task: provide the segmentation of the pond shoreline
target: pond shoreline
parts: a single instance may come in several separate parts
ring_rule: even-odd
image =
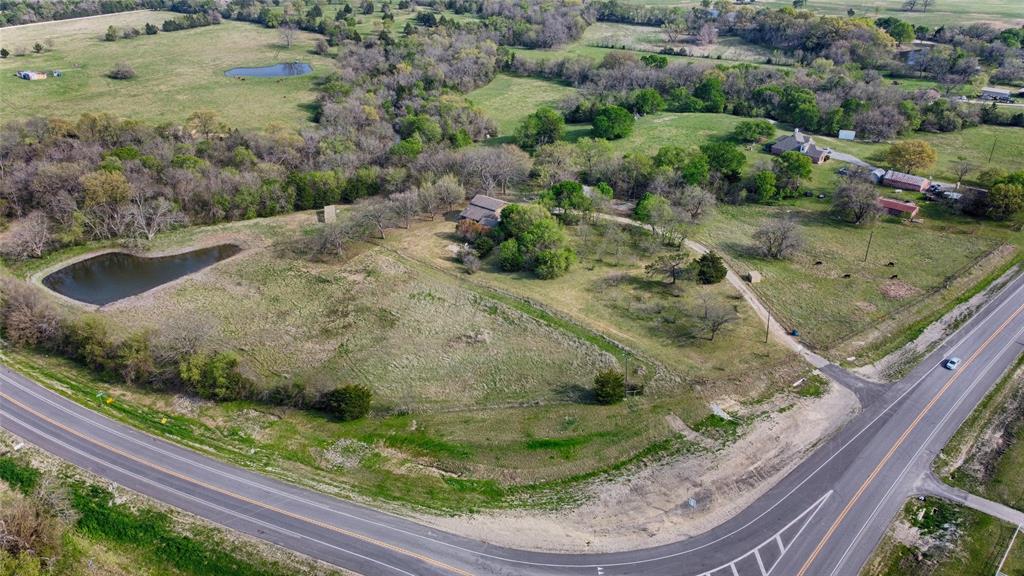
[[[228,240],[220,238],[211,239],[182,247],[157,251],[136,250],[121,246],[114,246],[95,250],[63,260],[34,273],[27,278],[27,282],[40,288],[64,303],[89,311],[96,311],[110,308],[117,305],[134,300],[170,286],[174,286],[186,279],[194,277],[219,264],[236,258],[251,251],[252,245],[245,239],[240,237]],[[46,285],[43,280],[52,274],[78,263],[107,254],[122,253],[142,258],[159,258],[179,255],[222,245],[234,245],[239,249],[237,253],[192,272],[138,293],[101,305],[80,301],[60,293]]]

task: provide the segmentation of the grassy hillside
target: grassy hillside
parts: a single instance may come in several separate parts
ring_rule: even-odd
[[[148,22],[157,25],[180,14],[144,11],[73,21],[61,21],[0,31],[0,44],[14,53],[23,48],[29,53],[0,60],[0,122],[35,115],[76,118],[83,113],[107,113],[148,122],[181,122],[196,110],[213,110],[232,127],[259,128],[276,123],[293,129],[311,124],[311,104],[314,100],[313,79],[333,69],[332,59],[311,53],[316,35],[301,32],[290,50],[282,45],[277,32],[254,24],[226,21],[219,25],[107,42],[102,37],[108,26],[140,28]],[[226,78],[223,72],[237,66],[259,66],[296,60],[311,63],[315,71],[311,75],[287,78]],[[50,71],[59,68],[64,77],[27,82],[14,76],[17,70]],[[119,62],[129,63],[137,74],[132,80],[111,80],[105,74]],[[34,43],[52,40],[52,48],[35,55],[31,49]]]

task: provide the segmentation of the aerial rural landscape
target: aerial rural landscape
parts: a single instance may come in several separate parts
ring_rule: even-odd
[[[329,575],[1024,576],[1024,28],[1024,2],[1011,0],[5,0],[0,3],[0,576],[240,576]]]

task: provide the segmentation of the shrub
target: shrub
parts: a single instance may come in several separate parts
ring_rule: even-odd
[[[701,256],[696,262],[696,272],[697,280],[702,284],[713,284],[721,282],[727,276],[727,270],[721,257],[712,251]]]
[[[0,58],[7,58],[10,54],[10,52],[5,48],[0,48]]]
[[[593,137],[611,140],[623,138],[629,135],[632,131],[634,123],[634,118],[632,114],[624,108],[612,105],[604,107],[595,114],[593,121]]]
[[[118,30],[115,26],[111,25],[108,28],[104,36],[104,40],[110,42],[116,41],[119,37]]]
[[[221,352],[212,354],[198,353],[188,356],[179,363],[179,374],[183,382],[195,393],[202,398],[223,401],[245,399],[251,397],[254,389],[253,382],[238,372],[238,358],[230,353]]]
[[[613,370],[607,370],[599,373],[595,376],[594,383],[594,390],[595,398],[598,403],[608,405],[616,403],[624,399],[626,390],[624,375],[620,372]]]
[[[499,252],[498,257],[501,268],[506,271],[517,271],[523,268],[525,260],[520,251],[518,242],[514,239],[507,239],[499,247]]]
[[[38,43],[35,43],[33,47],[33,51],[38,54],[43,52],[44,48],[42,44],[37,42]]]
[[[133,68],[129,64],[121,62],[117,64],[113,69],[108,72],[107,76],[112,79],[119,80],[126,80],[134,78],[136,74]]]
[[[158,27],[150,23],[146,23],[144,27],[144,31],[146,35],[156,35],[159,31]]]
[[[369,412],[372,399],[372,392],[368,387],[361,385],[344,385],[325,393],[322,399],[323,409],[338,417],[343,421],[351,421],[365,417]]]
[[[534,270],[537,276],[542,279],[551,279],[559,277],[569,270],[571,266],[575,261],[575,254],[568,246],[563,248],[546,250],[539,252],[536,257],[536,264]]]
[[[489,236],[481,236],[472,244],[481,258],[487,257],[493,250],[495,246],[494,240]]]

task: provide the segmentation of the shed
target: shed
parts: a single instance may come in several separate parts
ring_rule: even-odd
[[[890,215],[911,218],[916,217],[920,209],[916,204],[895,199],[882,197],[877,200],[879,206]]]
[[[884,185],[893,187],[899,189],[923,192],[929,187],[931,183],[929,179],[909,174],[899,172],[892,170],[888,170],[883,176],[881,182]]]
[[[991,87],[986,87],[982,89],[981,96],[982,99],[996,100],[1009,99],[1011,95],[1010,90]]]
[[[477,194],[472,199],[467,207],[459,215],[459,220],[468,219],[475,221],[484,226],[495,228],[500,220],[501,210],[509,203],[483,194]]]

